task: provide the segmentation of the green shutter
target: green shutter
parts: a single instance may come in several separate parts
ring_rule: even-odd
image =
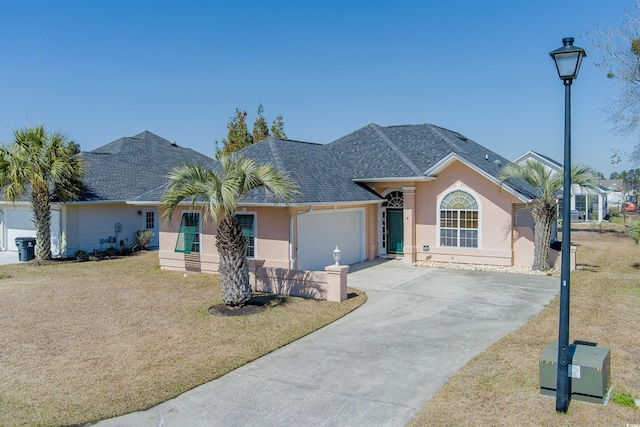
[[[174,252],[189,254],[191,253],[193,243],[198,226],[198,213],[183,213],[177,240]]]
[[[247,241],[247,245],[245,249],[246,253],[244,254],[249,257],[254,257],[254,249],[252,244],[254,235],[253,234],[253,226],[254,216],[250,215],[236,214],[235,216],[238,221],[241,228],[243,234]]]

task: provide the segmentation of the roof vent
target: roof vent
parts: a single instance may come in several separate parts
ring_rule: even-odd
[[[456,133],[456,136],[461,140],[467,142],[468,140],[469,139],[464,136],[458,133]]]
[[[502,164],[500,163],[502,162],[498,159],[497,159],[493,161],[495,162],[494,163],[498,165]]]
[[[487,160],[489,160],[489,155],[487,154],[485,154],[485,160],[489,161]]]
[[[170,143],[172,146],[176,146],[177,148],[177,143],[174,141],[170,141]]]

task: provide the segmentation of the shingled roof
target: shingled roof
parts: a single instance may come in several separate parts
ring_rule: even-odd
[[[327,148],[343,169],[350,171],[353,179],[360,181],[371,181],[394,178],[422,179],[430,176],[438,165],[450,156],[454,156],[495,179],[501,170],[510,161],[505,158],[457,132],[429,124],[393,126],[382,127],[376,124],[370,124],[327,145]],[[509,186],[526,199],[535,198],[535,190],[523,182],[508,181]]]
[[[381,127],[375,124],[370,124],[327,145],[289,140],[277,139],[270,137],[239,151],[238,155],[255,160],[258,164],[272,163],[282,172],[288,173],[299,185],[300,194],[294,196],[292,203],[309,204],[356,202],[379,202],[381,198],[363,184],[368,181],[402,179],[410,180],[434,178],[438,169],[452,156],[474,168],[497,183],[497,177],[502,167],[509,163],[507,159],[456,132],[429,124]],[[508,180],[507,189],[523,200],[535,199],[535,190],[523,181]],[[256,189],[241,200],[241,204],[272,204],[263,189]],[[167,183],[139,197],[139,201],[158,201]],[[219,164],[215,161],[211,167],[219,169]]]
[[[145,131],[132,137],[124,137],[91,151],[82,153],[86,162],[84,182],[86,188],[79,201],[127,201],[134,200],[143,194],[166,183],[166,176],[173,167],[188,164],[197,164],[206,165],[212,163],[210,158],[193,150],[181,147],[148,131]]]

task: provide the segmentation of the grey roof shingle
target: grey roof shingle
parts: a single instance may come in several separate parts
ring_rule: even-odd
[[[240,151],[238,154],[246,158],[254,160],[258,163],[272,163],[282,172],[286,173],[298,183],[300,194],[294,195],[292,203],[333,203],[379,201],[380,197],[366,188],[354,182],[349,173],[340,167],[324,145],[290,140],[277,139],[270,137]],[[245,203],[269,203],[263,189],[256,189],[241,200]]]
[[[84,182],[86,189],[79,200],[84,201],[128,201],[137,199],[141,195],[166,183],[166,176],[173,167],[188,164],[197,164],[206,165],[212,163],[210,158],[193,150],[179,146],[150,132],[146,131],[132,137],[124,137],[91,151],[82,153],[86,162]]]
[[[429,170],[450,154],[453,153],[491,176],[496,177],[500,171],[509,161],[505,158],[457,132],[429,124],[390,126],[384,127],[374,124],[370,124],[327,145],[327,148],[344,169],[351,171],[352,178],[363,180],[385,178],[422,177]],[[526,198],[535,197],[535,190],[523,182],[508,181],[509,185]]]

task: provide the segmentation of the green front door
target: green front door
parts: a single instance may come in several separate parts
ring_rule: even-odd
[[[387,254],[403,254],[403,208],[396,209],[388,208],[387,211]]]

